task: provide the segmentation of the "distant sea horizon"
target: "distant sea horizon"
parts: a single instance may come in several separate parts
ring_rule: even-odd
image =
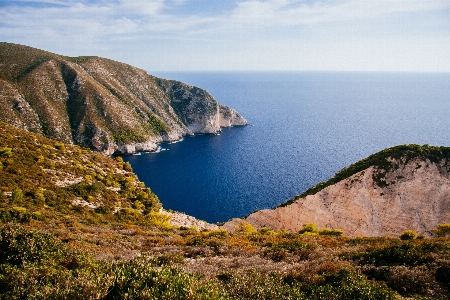
[[[185,138],[182,142],[160,145],[167,151],[137,156],[125,156],[124,160],[129,161],[137,174],[159,197],[165,209],[180,211],[209,222],[223,222],[235,217],[242,217],[256,210],[275,207],[322,181],[327,180],[344,167],[383,149],[401,144],[427,144],[439,146],[450,146],[450,117],[450,73],[374,72],[306,71],[182,71],[178,72],[148,72],[157,77],[176,80],[205,89],[219,102],[235,109],[247,119],[250,125],[243,127],[224,128],[220,136],[204,135]]]

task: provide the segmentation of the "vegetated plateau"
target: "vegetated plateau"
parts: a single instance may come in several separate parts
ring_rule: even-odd
[[[176,214],[163,211],[157,196],[137,178],[129,164],[92,151],[88,147],[105,152],[105,148],[136,147],[139,142],[135,135],[125,132],[123,145],[115,132],[93,116],[98,116],[99,110],[81,110],[76,127],[61,114],[61,119],[48,119],[38,111],[39,103],[56,99],[38,96],[55,84],[37,86],[40,80],[50,80],[45,71],[43,76],[31,75],[54,64],[59,71],[69,67],[77,69],[76,80],[70,81],[59,72],[51,72],[66,91],[78,80],[82,91],[88,82],[97,88],[98,80],[92,81],[86,63],[107,64],[100,58],[64,58],[36,50],[47,59],[35,60],[32,48],[8,44],[1,47],[2,71],[10,71],[1,77],[2,104],[12,115],[3,111],[3,119],[11,124],[0,122],[0,292],[2,299],[328,299],[354,299],[449,298],[450,258],[450,225],[446,216],[449,208],[445,201],[433,210],[439,218],[425,234],[411,228],[397,228],[397,236],[354,236],[343,228],[309,220],[295,228],[253,226],[251,215],[245,220],[235,220],[231,229],[204,226],[202,230],[175,222]],[[347,195],[355,188],[365,191],[359,184],[371,182],[370,190],[379,194],[394,191],[398,185],[414,185],[425,188],[428,182],[440,182],[442,187],[447,186],[449,148],[409,145],[388,149],[343,170],[335,178],[292,200],[282,209],[288,209],[303,199],[318,195],[321,202],[332,187]],[[171,92],[165,96],[168,111],[185,111],[185,107],[169,104],[186,94]],[[191,113],[185,117],[179,112],[174,114],[180,121],[180,129],[198,123],[202,114],[195,114],[198,120],[190,124]],[[60,104],[70,102],[74,94],[68,93],[58,104],[45,106],[72,112]],[[100,128],[108,136],[100,148],[94,145]],[[159,87],[174,92],[177,82],[166,82]],[[129,104],[122,114],[133,116],[134,104]],[[94,96],[80,96],[88,105],[95,104]],[[10,55],[17,56],[14,64],[4,63]],[[117,85],[134,77],[117,79]],[[26,88],[31,89],[27,97],[22,92]],[[108,71],[96,67],[94,72]],[[88,128],[96,128],[90,136]],[[354,224],[349,218],[345,224]],[[417,204],[425,200],[418,197]],[[37,113],[36,123],[31,122]],[[18,58],[24,56],[25,63]]]

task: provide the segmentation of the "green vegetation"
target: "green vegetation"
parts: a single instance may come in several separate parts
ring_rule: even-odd
[[[168,125],[163,122],[155,116],[154,115],[149,113],[148,116],[148,122],[147,122],[149,130],[156,134],[162,135],[170,131],[170,129]]]
[[[134,142],[145,142],[146,138],[145,137],[134,130],[130,129],[123,129],[118,132],[119,133],[114,134],[114,140],[119,144],[128,144]]]
[[[373,180],[381,187],[386,186],[385,177],[386,173],[394,168],[398,168],[398,164],[394,163],[391,159],[393,159],[404,164],[414,159],[429,160],[435,163],[439,163],[445,159],[445,163],[448,164],[450,157],[450,147],[440,147],[425,145],[422,146],[414,144],[410,144],[408,145],[401,145],[389,148],[376,153],[347,167],[336,173],[334,177],[325,182],[322,182],[310,188],[301,194],[286,202],[279,205],[278,207],[283,207],[293,203],[300,198],[304,198],[309,195],[314,195],[327,187],[337,183],[355,174],[373,166],[376,170],[373,176]]]
[[[115,160],[79,147],[66,145],[59,142],[25,132],[8,125],[1,123],[0,134],[0,162],[3,166],[0,178],[0,191],[2,200],[0,204],[0,221],[23,220],[37,219],[33,213],[39,210],[39,219],[44,220],[51,219],[55,221],[63,219],[65,215],[70,214],[73,220],[85,224],[114,224],[131,218],[136,223],[150,224],[155,217],[154,215],[147,217],[148,213],[160,211],[161,205],[155,194],[136,178],[129,163],[125,163],[119,157]],[[141,204],[139,213],[135,217],[125,213],[114,213],[117,211],[130,209],[138,199]],[[18,215],[10,207],[22,207],[28,211]],[[162,224],[166,223],[157,221]]]
[[[121,145],[155,140],[155,136],[161,137],[175,129],[185,131],[185,127],[198,117],[213,117],[217,112],[219,105],[215,99],[204,90],[178,82],[155,78],[143,70],[115,61],[93,56],[66,57],[26,46],[0,42],[0,77],[4,96],[0,102],[0,120],[66,143],[72,143],[99,151],[105,151],[115,144]]]
[[[418,236],[418,235],[415,231],[411,230],[407,230],[403,232],[402,232],[400,236],[400,239],[403,240],[413,240],[417,238]]]
[[[140,250],[142,254],[128,260],[111,261],[97,258],[89,247],[80,248],[80,239],[60,237],[17,224],[5,224],[0,229],[0,298],[5,299],[27,298],[114,299],[348,299],[396,299],[403,297],[448,299],[448,276],[450,269],[450,245],[448,239],[436,239],[405,241],[389,238],[358,238],[354,239],[317,235],[311,236],[282,232],[275,232],[269,235],[256,232],[247,235],[242,233],[235,235],[222,230],[199,232],[188,228],[172,229],[166,233],[144,232],[131,236],[137,242],[142,235],[147,238],[147,244]],[[221,261],[223,268],[215,269],[212,261]],[[97,240],[104,244],[105,238],[98,234]],[[197,272],[192,272],[193,265],[198,267]],[[247,261],[253,261],[249,268]]]
[[[444,224],[438,224],[438,227],[432,231],[439,237],[449,237],[450,235],[450,223],[446,223]]]
[[[299,234],[303,234],[308,233],[313,234],[317,234],[319,233],[315,224],[313,223],[305,223],[307,224],[303,224],[303,228],[299,231]]]
[[[1,123],[0,132],[0,149],[6,149],[0,157],[3,168],[0,173],[0,299],[394,299],[402,297],[449,299],[450,255],[449,224],[439,224],[434,233],[439,237],[419,239],[414,232],[406,231],[408,239],[384,237],[374,238],[348,238],[338,229],[318,229],[314,223],[304,224],[303,229],[296,233],[262,228],[257,230],[250,224],[244,221],[236,225],[236,232],[230,233],[223,229],[199,231],[193,228],[171,226],[169,216],[160,212],[161,204],[155,194],[141,182],[121,158],[112,159],[79,147],[66,145]]]

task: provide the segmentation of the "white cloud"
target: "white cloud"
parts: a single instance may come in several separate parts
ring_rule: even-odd
[[[324,22],[331,22],[360,19],[372,18],[388,14],[403,12],[436,10],[450,7],[450,2],[443,0],[432,0],[428,1],[416,0],[388,0],[366,1],[357,0],[343,1],[318,1],[310,4],[306,4],[302,1],[294,0],[270,0],[266,1],[252,0],[240,2],[234,11],[231,18],[237,22],[245,24],[250,24],[270,26],[276,24],[285,25],[308,24],[312,24]]]
[[[408,61],[414,59],[416,68],[450,70],[449,31],[450,21],[441,13],[450,10],[450,0],[366,0],[246,0],[237,2],[234,9],[205,17],[193,10],[192,4],[186,5],[191,11],[183,11],[185,0],[122,0],[78,1],[40,0],[10,1],[6,0],[0,8],[0,40],[24,44],[66,55],[99,55],[135,64],[141,67],[148,65],[162,69],[190,68],[205,69],[352,69],[397,68],[401,69],[414,68]],[[418,21],[427,26],[417,25]]]
[[[165,4],[163,0],[121,0],[118,4],[112,6],[116,13],[122,13],[120,14],[129,13],[139,15],[155,15],[163,9]]]

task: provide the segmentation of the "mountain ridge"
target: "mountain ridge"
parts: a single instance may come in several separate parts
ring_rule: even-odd
[[[200,133],[217,133],[224,127],[246,125],[247,121],[233,109],[219,103],[205,90],[176,81],[163,79],[150,75],[145,71],[126,64],[95,56],[68,57],[25,46],[0,42],[0,119],[21,128],[53,138],[66,143],[82,145],[107,154],[120,153],[133,153],[137,151],[155,151],[159,143],[178,140],[185,136]]]

